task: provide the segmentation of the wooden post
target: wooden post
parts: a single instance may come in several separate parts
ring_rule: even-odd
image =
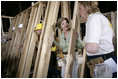
[[[67,20],[70,20],[71,15],[70,17],[70,12],[69,8],[70,10],[69,1],[62,1],[61,4],[61,16],[69,19]]]
[[[9,40],[7,45],[5,49],[8,49],[3,51],[3,52],[1,50],[1,55],[2,57],[2,52],[4,54],[4,58],[3,59],[5,58],[4,64],[4,68],[0,68],[3,69],[1,70],[5,72],[7,67],[7,65],[6,65],[8,60],[7,60],[9,55],[8,52],[9,45],[11,41],[12,40]],[[14,26],[16,18],[14,18],[10,25],[10,27],[9,31],[8,36],[12,36],[12,27]]]
[[[25,61],[26,64],[23,66],[25,66],[24,69],[23,77],[27,77],[25,78],[29,77],[31,65],[32,64],[32,60],[33,56],[36,43],[36,42],[38,39],[38,38],[37,34],[33,31],[31,38],[31,39],[28,52],[26,53],[28,53],[27,56],[27,57]],[[39,23],[40,23],[41,14],[42,14],[43,5],[40,1],[39,4],[37,14],[35,19],[34,26],[35,26]]]
[[[78,7],[78,2],[76,1],[75,3],[73,16],[72,25],[71,34],[69,47],[67,59],[67,61],[65,73],[65,78],[69,78],[72,77],[72,73],[73,65],[74,56],[76,41],[76,36],[77,28],[76,30],[77,26],[77,21]]]
[[[20,34],[18,30],[18,28],[16,28],[17,32],[16,30],[16,35],[13,43],[12,52],[13,53],[12,56],[15,56],[17,52],[16,53],[17,47],[16,49],[17,43],[18,42],[20,37],[22,36],[18,34]],[[21,15],[19,22],[17,26],[19,26],[20,23],[22,23],[20,22],[24,20],[24,13],[22,14]]]
[[[26,33],[25,42],[24,40],[23,50],[20,61],[17,73],[17,76],[15,77],[22,77],[24,69],[25,62],[27,55],[28,50],[30,41],[30,38],[32,34],[34,23],[36,15],[37,9],[38,8],[32,7],[32,9],[29,21],[28,26]]]
[[[20,18],[21,15],[20,15],[18,16],[17,17],[17,18],[15,26],[15,30],[12,36],[12,41],[11,39],[10,45],[8,50],[8,54],[10,54],[8,60],[8,65],[7,63],[8,66],[7,71],[7,75],[9,75],[11,71],[11,65],[9,65],[13,63],[11,63],[12,61],[13,55],[12,57],[13,53],[12,50],[14,42],[15,39],[18,26],[18,25]]]
[[[12,36],[12,27],[14,26],[16,18],[15,20],[15,17],[10,25],[9,31],[7,36]],[[6,50],[4,51],[5,57],[6,59],[8,52],[8,51],[9,50]],[[7,49],[8,49],[9,45],[9,44],[11,40],[7,41],[8,44],[5,45],[7,45],[6,48]]]
[[[117,56],[117,11],[114,12],[115,18],[115,27],[114,28],[115,32],[115,36],[114,40],[115,44],[114,42],[115,46],[115,51]]]
[[[6,57],[5,61],[4,70],[5,73],[8,65],[8,60],[10,53],[9,51],[10,45],[12,41],[13,40],[10,40],[8,46],[7,50],[5,51],[6,55],[5,59]],[[9,32],[8,36],[12,36],[14,33],[12,31],[12,27],[15,25],[17,17],[16,16],[13,20],[11,25],[10,26]]]
[[[38,49],[35,63],[34,67],[33,78],[35,78],[37,73],[38,66],[40,58],[40,55],[41,53],[43,40],[46,27],[46,25],[48,14],[50,5],[50,1],[48,1],[47,7],[44,20],[43,27],[41,34],[39,43],[38,44]]]
[[[117,12],[111,12],[111,22],[115,36],[114,35],[113,42],[116,54],[117,56]]]
[[[83,61],[81,67],[81,69],[80,78],[84,78],[84,74],[86,61],[86,52],[84,47],[83,54]]]
[[[29,17],[28,13],[30,12],[26,11],[28,12],[21,13],[23,14],[23,18],[20,23],[21,24],[23,24],[23,27],[21,33],[18,32],[17,36],[19,37],[16,38],[17,40],[15,44],[15,47],[18,46],[20,47],[12,50],[14,50],[14,55],[15,53],[14,57],[15,55],[15,60],[13,61],[12,72],[11,70],[12,74],[12,75],[16,75],[17,70],[18,68],[20,56],[22,52],[22,48],[23,40],[25,34],[26,28],[28,21],[28,15]]]
[[[3,26],[2,17],[1,19],[1,28],[2,36],[4,36],[4,32],[3,34],[4,30],[3,32]]]
[[[13,44],[16,33],[16,30],[17,24],[20,18],[20,15],[15,17],[14,25],[13,26],[12,26],[11,25],[9,30],[11,31],[9,34],[11,35],[12,34],[12,40],[10,42],[8,50],[8,55],[12,54],[11,53],[11,51]],[[13,33],[12,33],[12,28],[14,26],[15,28],[15,29]],[[11,33],[11,34],[10,34],[10,33]]]
[[[17,53],[16,50],[16,46],[18,38],[19,36],[20,38],[18,31],[18,27],[16,29],[16,35],[14,39],[13,46],[12,46],[10,59],[13,61],[9,62],[9,68],[8,66],[9,71],[8,74],[9,72],[11,76],[12,72],[12,69],[15,58]],[[23,15],[25,14],[22,14],[19,21],[17,26],[20,26],[19,25],[20,23],[23,19]]]
[[[38,69],[36,77],[40,78],[44,78],[48,76],[47,75],[49,63],[51,52],[51,47],[53,42],[54,36],[53,26],[57,19],[57,17],[59,9],[60,2],[58,1],[52,1],[50,5],[49,14],[48,18],[47,19],[47,23],[45,32],[44,37],[45,35],[42,46],[41,55],[39,62],[38,68],[37,71]]]

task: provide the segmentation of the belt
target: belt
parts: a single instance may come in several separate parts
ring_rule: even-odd
[[[106,60],[111,57],[114,56],[114,52],[112,52],[110,53],[101,55],[89,56],[86,58],[89,60],[99,57],[101,57],[105,60]]]
[[[68,54],[68,52],[63,52],[63,54]],[[77,50],[74,51],[77,52]]]
[[[68,54],[68,52],[63,52],[63,54]]]
[[[114,56],[114,52],[111,52],[111,53],[103,55],[102,59],[103,58],[104,60],[108,60],[107,59]]]

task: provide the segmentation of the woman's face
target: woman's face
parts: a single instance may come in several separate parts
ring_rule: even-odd
[[[63,20],[61,24],[61,28],[62,30],[66,30],[67,31],[69,29],[68,24],[69,23],[65,20]]]
[[[88,15],[87,11],[88,12],[86,8],[82,5],[80,3],[79,10],[80,18],[84,20],[87,20]]]

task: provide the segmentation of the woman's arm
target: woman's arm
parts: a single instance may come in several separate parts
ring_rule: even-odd
[[[54,44],[62,50],[63,48],[60,46],[59,42],[58,42],[55,40],[54,39]]]
[[[84,46],[84,44],[82,40],[81,40],[79,35],[78,34],[77,32],[77,47],[79,48],[83,48]]]

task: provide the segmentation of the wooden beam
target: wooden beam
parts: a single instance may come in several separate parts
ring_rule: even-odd
[[[13,18],[15,17],[7,16],[2,15],[1,18]]]
[[[86,52],[84,47],[83,52],[83,61],[81,67],[81,69],[80,78],[84,78],[84,74],[86,61]]]
[[[22,47],[21,47],[23,43],[23,39],[26,31],[26,26],[28,25],[25,25],[29,22],[28,21],[29,14],[28,13],[30,12],[24,12],[26,13],[21,13],[23,14],[23,18],[20,23],[21,24],[23,24],[23,27],[21,33],[18,32],[17,37],[18,35],[17,40],[15,46],[19,46],[21,48],[14,49],[14,53],[17,53],[15,55],[15,59],[13,63],[12,70],[13,75],[17,75],[16,74],[18,67],[20,58],[22,51]]]
[[[20,13],[15,16],[17,16],[25,12],[27,12],[27,11],[32,9],[32,7],[37,7],[39,3],[40,2],[44,4],[48,3],[46,2],[48,1],[39,1],[37,2],[32,6],[28,8]]]
[[[54,36],[53,26],[56,22],[59,9],[60,2],[58,1],[52,1],[50,5],[49,14],[49,15],[47,19],[47,23],[45,32],[44,37],[45,35],[42,46],[41,55],[38,67],[37,71],[38,69],[36,77],[41,78],[46,78],[47,76],[48,69],[49,63],[51,52],[51,47],[53,42]]]
[[[29,49],[27,53],[27,57],[25,61],[26,65],[25,63],[24,67],[25,65],[24,69],[23,78],[26,77],[24,78],[28,78],[30,73],[31,63],[32,65],[32,60],[33,56],[36,43],[36,42],[38,39],[38,38],[37,34],[33,31],[31,38],[30,44],[29,45]],[[41,16],[43,7],[43,4],[41,3],[40,2],[38,8],[37,6],[38,9],[35,20],[34,25],[35,26],[39,23],[40,23]]]
[[[3,26],[3,22],[1,17],[1,28],[2,36],[4,36]]]
[[[9,61],[7,65],[8,65],[7,72],[8,73],[5,73],[9,75],[11,70],[11,65],[8,64],[13,64],[11,63],[12,61],[11,60],[13,56],[12,47],[13,49],[13,44],[15,39],[18,26],[18,25],[20,18],[21,15],[20,15],[18,16],[17,17],[17,18],[15,26],[15,30],[12,36],[12,41],[11,39],[10,45],[8,50],[8,54],[10,54],[8,59]]]
[[[8,33],[7,34],[8,37],[12,36],[12,27],[14,26],[16,18],[15,17],[10,25],[10,28]],[[8,50],[6,50],[4,52],[5,55],[6,53],[5,57],[6,59],[8,52]],[[10,40],[6,43],[9,43],[5,45],[7,45],[6,48],[7,49],[8,49],[9,45],[9,44],[11,40]],[[3,29],[2,27],[2,31],[3,33]],[[2,22],[2,19],[1,20]],[[5,32],[4,31],[4,33],[5,33]],[[3,36],[4,36],[4,35],[3,34]]]
[[[16,53],[17,48],[16,47],[20,37],[21,37],[20,32],[19,34],[18,28],[14,28],[18,31],[16,31],[16,36],[13,43],[12,52],[13,54],[12,55]],[[21,16],[19,22],[17,26],[20,26],[18,25],[22,23],[20,22],[24,20],[24,14],[21,14]]]
[[[12,60],[9,64],[9,66],[10,72],[9,72],[12,76],[12,70],[14,61],[17,54],[16,49],[17,49],[16,46],[18,39],[20,36],[18,31],[18,27],[16,29],[15,27],[16,31],[16,37],[15,35],[14,41],[12,45],[13,45],[11,51],[12,52],[11,55],[10,59],[12,59]],[[18,20],[18,25],[17,26],[19,26],[20,22],[24,19],[24,14],[22,14],[19,21]]]
[[[6,56],[5,65],[4,69],[5,67],[4,71],[5,73],[8,65],[8,60],[10,55],[9,48],[11,47],[11,43],[13,40],[13,39],[9,41],[8,48],[7,49],[9,50],[6,50],[7,55]],[[13,20],[11,25],[10,26],[9,32],[8,36],[12,36],[12,38],[14,33],[12,31],[12,27],[16,24],[16,20],[19,18],[15,17]]]
[[[2,68],[1,66],[2,71],[5,72],[6,72],[7,64],[9,53],[8,55],[8,50],[3,50],[3,52],[1,50],[1,57],[3,53],[3,56],[4,55],[1,60],[4,59],[5,59],[4,62],[4,67]],[[15,17],[10,25],[10,27],[9,31],[8,36],[12,36],[12,26],[16,25],[15,24],[15,22],[16,18]],[[9,45],[11,41],[10,39],[7,43],[9,44],[6,44],[6,48],[4,49],[8,49],[9,47]],[[1,63],[1,65],[2,65],[2,64]]]
[[[28,26],[26,33],[25,42],[24,40],[23,50],[20,61],[17,73],[17,77],[22,77],[24,69],[25,62],[27,55],[28,47],[29,49],[30,38],[32,34],[32,32],[35,30],[33,30],[35,18],[37,10],[37,8],[33,7],[32,6],[32,11],[31,12],[29,21]]]
[[[78,3],[79,2],[75,1],[74,10],[72,24],[71,34],[70,41],[69,48],[68,52],[67,61],[65,73],[65,76],[63,77],[68,78],[72,77],[73,63],[74,59],[74,55],[76,42],[76,38],[77,28],[76,30],[77,26],[77,21],[78,7]]]
[[[44,20],[42,32],[41,33],[40,40],[38,44],[38,49],[35,63],[34,67],[33,78],[35,78],[37,73],[38,66],[40,58],[40,55],[41,53],[43,40],[46,27],[47,22],[46,24],[47,21],[49,9],[50,5],[50,0],[47,5],[47,7]]]
[[[70,20],[71,15],[70,17],[70,12],[69,8],[70,10],[69,1],[62,1],[61,4],[61,16],[69,19]]]
[[[116,56],[117,54],[117,12],[111,12],[111,22],[113,30],[113,31],[115,35],[113,39],[113,42],[115,50]]]

